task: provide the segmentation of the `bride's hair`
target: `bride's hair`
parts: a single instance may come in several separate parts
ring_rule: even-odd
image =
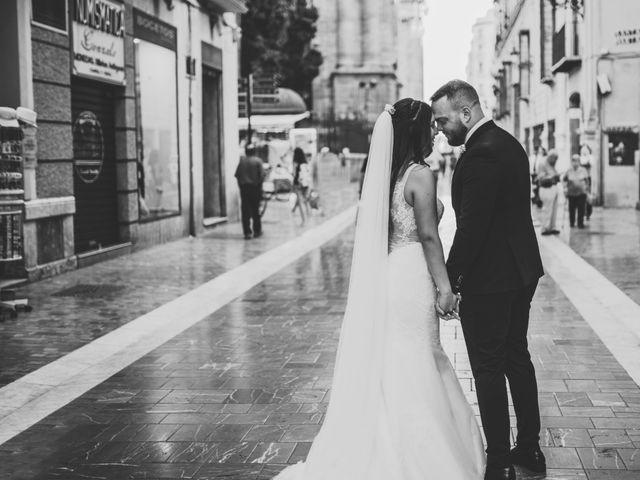
[[[411,162],[426,165],[424,160],[425,152],[430,153],[432,145],[430,122],[432,113],[431,107],[424,102],[410,98],[404,98],[394,104],[392,118],[394,134],[393,154],[390,181],[390,195],[392,195],[395,184],[398,178],[403,174]]]

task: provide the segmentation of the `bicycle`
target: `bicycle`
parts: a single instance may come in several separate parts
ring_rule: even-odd
[[[281,168],[276,167],[273,171],[270,168],[263,182],[262,194],[259,211],[260,216],[263,216],[268,206],[269,201],[274,200],[281,202],[288,202],[293,191],[293,184],[289,173]]]

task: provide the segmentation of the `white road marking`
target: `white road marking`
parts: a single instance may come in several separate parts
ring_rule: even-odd
[[[636,383],[640,385],[640,306],[625,294],[561,240],[553,237],[539,237],[540,245],[545,269],[574,306]]]
[[[217,277],[184,295],[140,317],[0,389],[0,445],[4,443],[107,379],[187,329],[210,315],[283,268],[332,239],[354,223],[356,207],[352,207],[295,238]]]

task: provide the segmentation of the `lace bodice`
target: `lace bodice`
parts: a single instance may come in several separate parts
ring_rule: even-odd
[[[402,246],[419,241],[417,229],[413,207],[407,203],[404,194],[405,186],[411,172],[418,165],[413,162],[407,169],[401,178],[396,182],[392,196],[391,203],[391,221],[392,225],[389,246],[390,251]],[[444,206],[438,198],[437,202],[438,216],[438,221],[443,217]]]

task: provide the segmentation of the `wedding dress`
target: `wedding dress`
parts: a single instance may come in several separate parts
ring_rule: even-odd
[[[357,223],[349,293],[341,334],[327,415],[305,462],[288,467],[277,476],[275,480],[479,480],[483,478],[485,457],[479,427],[439,339],[439,320],[435,310],[436,292],[418,236],[413,210],[404,197],[405,184],[415,165],[411,165],[395,185],[391,203],[392,235],[388,237],[390,164],[393,147],[393,129],[389,113],[383,112],[375,126]],[[438,200],[438,215],[442,216],[443,206]]]

